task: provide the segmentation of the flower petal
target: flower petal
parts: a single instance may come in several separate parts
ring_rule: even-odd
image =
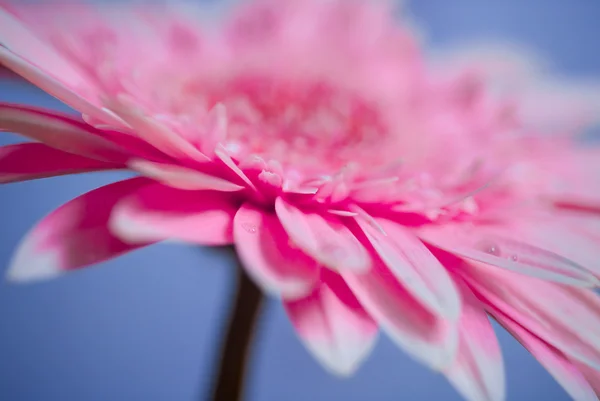
[[[445,373],[446,377],[465,399],[472,401],[501,401],[505,399],[505,379],[504,366],[501,351],[494,330],[482,305],[464,283],[457,282],[463,299],[463,306],[459,324],[459,346],[457,356],[453,364]]]
[[[284,302],[287,313],[298,334],[308,349],[325,368],[335,374],[343,376],[348,376],[354,373],[361,363],[368,355],[374,346],[377,335],[377,325],[362,308],[342,280],[338,278],[332,278],[324,282],[307,297],[296,300]]]
[[[493,314],[499,322],[539,361],[574,400],[589,401],[597,401],[598,399],[594,391],[578,367],[574,364],[561,352],[524,328],[501,312],[497,310]]]
[[[182,158],[190,160],[203,162],[211,160],[187,140],[160,122],[145,114],[137,105],[134,101],[123,95],[118,97],[118,102],[111,99],[107,99],[107,104],[114,113],[133,128],[136,135],[156,148],[168,155],[177,158]]]
[[[470,286],[477,294],[479,298],[485,300],[486,306],[490,305],[494,310],[498,310],[534,334],[561,351],[571,359],[579,361],[597,369],[600,369],[600,297],[591,290],[574,287],[564,286],[517,274],[491,266],[474,262],[464,264],[457,272],[463,276]]]
[[[125,198],[116,205],[111,216],[109,225],[113,233],[129,243],[134,243],[172,239],[205,245],[227,245],[233,243],[232,225],[235,214],[239,206],[238,202],[228,194],[216,191],[183,191],[154,182]]]
[[[455,322],[438,318],[422,306],[423,305],[411,296],[379,258],[374,255],[372,268],[367,272],[358,274],[350,271],[341,271],[342,276],[359,301],[385,332],[406,352],[417,360],[436,370],[440,370],[450,365],[454,358],[458,343],[458,331]]]
[[[396,223],[386,219],[374,219],[375,226],[368,220],[363,217],[357,217],[356,220],[380,257],[397,279],[407,290],[414,297],[433,313],[452,320],[457,319],[460,313],[460,299],[453,281],[446,269],[440,262],[415,235]]]
[[[85,123],[67,115],[31,107],[4,103],[0,103],[0,131],[14,132],[34,140],[42,142],[52,147],[66,152],[80,155],[94,159],[111,162],[124,163],[129,158],[129,154],[114,144],[102,138],[100,132]]]
[[[157,163],[141,159],[133,159],[128,164],[130,168],[146,176],[154,179],[174,188],[186,190],[211,190],[227,192],[233,192],[242,190],[245,188],[222,178],[206,174],[196,170],[171,164]]]
[[[236,248],[245,268],[266,292],[288,299],[306,296],[314,287],[319,277],[319,269],[315,261],[299,250],[291,247],[289,243],[289,238],[275,215],[270,212],[258,208],[246,202],[238,211],[234,220],[234,237]]]
[[[8,183],[78,173],[124,168],[124,166],[86,158],[58,150],[41,143],[23,143],[21,144],[11,145],[0,147],[0,183]]]
[[[116,127],[124,127],[124,123],[113,115],[105,111],[79,95],[67,87],[62,83],[34,65],[0,45],[0,63],[46,92],[55,97],[74,109]]]
[[[134,245],[126,244],[111,234],[107,225],[111,209],[120,198],[136,191],[152,181],[142,178],[135,178],[122,181],[99,188],[73,199],[46,216],[24,239],[18,248],[7,274],[9,279],[16,281],[28,281],[49,278],[65,272],[105,261],[149,244],[147,242]]]
[[[497,225],[477,226],[455,224],[433,226],[420,230],[419,235],[423,240],[449,252],[473,260],[497,266],[526,275],[570,285],[589,287],[597,286],[600,282],[584,267],[567,258],[554,253],[554,249],[550,250],[527,242],[534,239],[526,235],[524,231],[519,231],[518,227]]]
[[[370,265],[370,257],[365,248],[349,229],[343,223],[341,219],[331,215],[326,217],[312,212],[304,212],[293,206],[281,198],[276,198],[275,209],[278,217],[291,240],[302,250],[319,262],[330,269],[341,270],[366,271]]]

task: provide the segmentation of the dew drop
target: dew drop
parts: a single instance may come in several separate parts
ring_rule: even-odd
[[[513,254],[514,255],[511,255],[510,259],[515,262],[519,260],[517,259],[519,259],[517,255]]]
[[[499,256],[501,255],[501,251],[499,246],[495,243],[486,242],[482,244],[481,243],[480,249],[481,249],[486,253],[491,254],[489,255]]]
[[[247,232],[251,234],[253,234],[257,232],[257,228],[255,225],[247,223],[243,223],[242,226],[243,229]]]

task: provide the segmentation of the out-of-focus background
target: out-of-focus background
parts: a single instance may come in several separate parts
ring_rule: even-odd
[[[208,249],[196,249],[182,245],[164,244],[151,247],[100,266],[73,273],[58,280],[28,285],[0,284],[0,401],[180,401],[205,400],[234,275],[231,256]],[[248,401],[315,401],[460,400],[459,396],[442,377],[413,362],[383,336],[371,357],[353,378],[345,380],[334,378],[323,371],[299,343],[279,304],[272,300],[265,308],[249,374]],[[439,47],[472,40],[503,39],[525,44],[549,59],[557,73],[600,78],[600,24],[600,2],[596,0],[414,0],[408,5],[413,17],[425,29],[430,44]],[[5,269],[19,240],[36,221],[62,203],[84,192],[123,177],[117,173],[64,177],[0,186],[0,270]],[[498,333],[505,357],[509,401],[562,401],[570,398],[518,343],[499,329]],[[19,102],[66,110],[64,105],[24,82],[7,79],[0,74],[0,101]],[[16,138],[1,134],[0,145],[16,142]]]

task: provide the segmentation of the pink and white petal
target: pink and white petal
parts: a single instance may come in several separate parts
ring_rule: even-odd
[[[585,224],[580,228],[561,222],[555,212],[551,218],[543,219],[527,220],[523,219],[518,222],[514,222],[507,226],[507,229],[515,238],[541,248],[550,250],[559,255],[573,261],[579,265],[583,266],[597,277],[600,277],[600,252],[599,241],[582,232],[585,228]]]
[[[234,237],[236,249],[246,270],[261,287],[265,292],[288,299],[294,299],[306,296],[312,291],[319,278],[319,268],[316,262],[301,251],[290,246],[288,236],[275,215],[271,212],[259,208],[246,202],[237,212],[234,221]]]
[[[457,356],[452,366],[445,371],[445,375],[451,383],[467,401],[501,401],[505,399],[505,377],[504,366],[500,347],[493,328],[481,303],[465,285],[457,279],[463,301],[463,306],[459,324],[459,346]]]
[[[572,361],[577,368],[584,376],[592,388],[595,392],[597,397],[600,397],[600,371],[592,368],[586,365],[576,361]]]
[[[99,160],[120,163],[125,163],[130,156],[127,152],[102,137],[99,131],[81,121],[70,116],[55,112],[27,106],[4,103],[0,103],[0,131],[12,132],[43,143],[54,148],[67,152]]]
[[[378,254],[399,282],[414,297],[433,313],[445,318],[452,320],[458,319],[461,307],[460,298],[454,282],[445,268],[440,262],[426,247],[419,238],[398,224],[386,219],[376,218],[366,218],[359,215],[356,220]]]
[[[105,261],[147,245],[149,242],[140,243],[135,245],[127,244],[116,237],[108,230],[108,221],[112,209],[119,199],[133,193],[151,182],[144,178],[135,178],[115,183],[93,190],[66,203],[41,220],[26,236],[18,248],[7,273],[9,279],[15,281],[27,281],[44,279],[56,276],[68,271],[77,269]]]
[[[570,361],[564,354],[529,331],[496,309],[493,313],[498,322],[508,330],[546,369],[574,400],[583,401],[597,401],[598,399],[594,390],[578,366]]]
[[[200,171],[172,164],[151,162],[143,159],[133,159],[127,164],[131,169],[136,171],[143,175],[159,181],[168,186],[179,189],[195,191],[200,190],[210,190],[226,192],[236,192],[244,189],[244,187],[222,178],[200,172]]]
[[[307,348],[314,356],[328,371],[341,376],[351,376],[373,349],[377,335],[377,325],[362,308],[358,302],[342,281],[341,283],[324,282],[309,295],[301,299],[284,301],[284,305],[291,321],[301,339]]]
[[[498,310],[534,334],[561,351],[571,359],[576,360],[600,370],[600,297],[591,290],[561,285],[517,274],[491,266],[473,262],[463,264],[457,271],[486,305],[494,310]]]
[[[422,306],[398,281],[394,275],[381,260],[374,255],[371,269],[365,273],[357,273],[349,271],[341,271],[342,276],[356,297],[368,312],[399,347],[418,361],[436,370],[442,370],[451,364],[456,354],[458,343],[458,330],[456,322],[441,319]]]
[[[542,279],[575,286],[588,287],[598,286],[600,282],[588,269],[561,255],[554,253],[555,249],[547,249],[528,242],[534,239],[515,227],[504,225],[475,226],[463,224],[445,225],[427,227],[420,230],[419,235],[423,240],[444,250],[462,257]]]
[[[305,212],[290,204],[281,198],[277,198],[275,204],[276,214],[285,230],[294,244],[317,261],[330,269],[342,271],[342,270],[363,271],[368,270],[371,264],[370,256],[365,248],[350,229],[346,226],[341,218],[330,214],[325,216],[312,212]]]
[[[124,168],[123,165],[99,161],[64,152],[50,147],[41,143],[23,143],[21,144],[11,145],[0,147],[0,184],[30,180],[70,174],[98,171],[103,171]]]
[[[205,245],[228,245],[233,243],[233,220],[240,203],[229,194],[216,191],[183,191],[154,182],[118,202],[114,208],[110,220],[109,226],[113,233],[128,243],[132,244],[170,239]]]
[[[139,137],[161,151],[170,156],[176,158],[204,162],[211,160],[199,150],[190,142],[180,135],[162,123],[145,114],[135,102],[135,101],[124,95],[118,97],[117,102],[113,99],[107,99],[107,106],[129,125]]]
[[[5,4],[0,9],[0,43],[14,53],[33,64],[42,67],[45,73],[56,78],[61,82],[68,87],[76,87],[85,83],[82,77],[75,68],[74,68],[46,43],[42,41],[16,18],[4,9]]]
[[[67,87],[62,83],[39,68],[4,47],[0,46],[0,63],[30,82],[74,109],[85,114],[93,117],[115,127],[124,128],[128,126],[121,120],[115,117],[112,113],[108,113],[102,108],[97,106]]]

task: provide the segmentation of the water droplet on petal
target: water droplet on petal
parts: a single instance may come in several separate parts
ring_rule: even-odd
[[[247,223],[243,223],[242,226],[243,229],[247,232],[253,234],[257,232],[257,228],[255,225]]]
[[[485,242],[481,244],[480,249],[481,249],[486,253],[491,254],[489,255],[499,256],[501,255],[501,251],[499,246],[495,243],[491,242]]]
[[[517,255],[512,255],[511,258],[511,260],[515,262],[519,260],[517,259],[519,259]]]

